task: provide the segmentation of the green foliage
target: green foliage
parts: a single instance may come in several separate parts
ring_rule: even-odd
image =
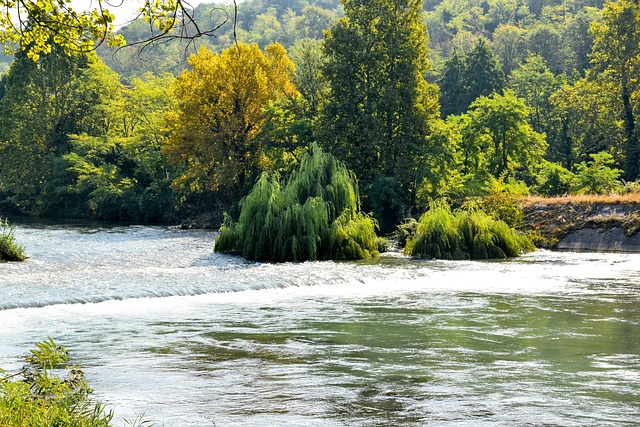
[[[473,205],[467,205],[453,212],[447,202],[439,200],[431,203],[428,211],[423,214],[419,220],[415,236],[409,239],[404,250],[405,254],[417,257],[444,259],[481,259],[502,258],[519,256],[523,252],[533,250],[534,246],[530,239],[507,225],[504,221],[496,220]]]
[[[612,167],[614,163],[612,155],[602,151],[601,153],[591,154],[591,162],[582,162],[576,166],[576,187],[574,191],[580,194],[609,194],[619,189],[621,185],[619,179],[623,171]]]
[[[0,178],[3,188],[26,197],[37,197],[43,190],[43,183],[50,177],[52,164],[50,159],[66,150],[66,134],[76,132],[84,109],[79,104],[74,96],[73,89],[78,77],[88,65],[90,59],[85,56],[69,57],[59,47],[35,63],[20,51],[6,76],[6,92],[0,103]]]
[[[548,122],[552,116],[551,112],[552,108],[549,98],[558,88],[558,82],[540,56],[529,56],[525,62],[515,69],[511,77],[509,84],[518,98],[524,99],[526,104],[529,108],[529,122],[534,130],[539,133],[547,132],[548,126]]]
[[[283,262],[325,259],[360,259],[376,256],[378,252],[378,238],[375,232],[377,225],[373,218],[360,212],[358,190],[355,175],[331,155],[314,146],[303,155],[299,164],[286,179],[280,179],[279,173],[263,173],[251,191],[240,203],[241,210],[238,222],[233,224],[227,216],[215,246],[215,251],[225,253],[239,253],[247,259]]]
[[[524,219],[524,214],[513,194],[506,192],[494,192],[482,199],[479,203],[480,208],[492,218],[503,221],[510,227],[518,229],[523,225]]]
[[[0,218],[0,261],[25,261],[24,247],[16,242],[14,234],[15,227],[9,224],[8,220]]]
[[[418,223],[414,218],[408,218],[402,223],[398,226],[396,232],[394,233],[394,237],[400,247],[405,247],[408,241],[414,237],[417,231]]]
[[[625,157],[624,170],[625,178],[630,181],[635,180],[640,176],[640,138],[637,131],[638,116],[633,99],[640,91],[637,77],[640,70],[640,6],[637,1],[629,0],[606,1],[602,11],[602,20],[592,22],[590,30],[594,37],[593,51],[591,59],[595,66],[594,71],[600,72],[596,76],[602,80],[614,82],[618,89],[617,95],[622,104],[621,117],[624,124],[625,138],[624,149]]]
[[[471,105],[472,111],[469,112],[470,120],[463,122],[462,132],[465,139],[475,146],[470,154],[465,154],[466,158],[476,153],[480,158],[474,162],[476,169],[483,167],[496,178],[503,176],[512,177],[518,172],[524,175],[529,174],[542,160],[547,145],[544,136],[534,131],[528,122],[528,116],[529,110],[522,99],[516,97],[511,91],[507,90],[503,96],[496,93],[489,97],[480,97]]]
[[[89,397],[92,392],[81,369],[75,366],[67,367],[67,373],[63,378],[55,373],[60,367],[68,361],[68,351],[50,339],[46,341],[37,343],[36,347],[25,360],[26,364],[17,374],[9,375],[0,369],[0,425],[5,427],[43,426],[108,427],[113,415],[101,404],[93,402]]]
[[[572,170],[577,163],[588,160],[590,154],[606,150],[616,153],[623,153],[625,140],[623,122],[620,117],[623,107],[617,95],[618,88],[613,82],[599,81],[583,78],[571,85],[567,83],[562,86],[550,97],[550,101],[553,106],[553,127],[549,129],[551,142],[548,155],[549,160],[559,162],[566,168]],[[617,154],[619,161],[621,156]]]
[[[536,175],[536,185],[534,189],[538,194],[546,196],[558,196],[569,193],[575,185],[575,175],[560,164],[546,161],[542,163],[540,168]]]
[[[501,93],[505,86],[505,77],[491,50],[483,39],[479,39],[470,52],[461,57],[455,50],[446,63],[443,75],[439,82],[441,91],[442,116],[446,117],[451,114],[463,114],[479,96],[488,96],[495,92]]]
[[[398,180],[392,177],[379,177],[365,189],[367,200],[367,205],[371,210],[378,221],[380,226],[380,231],[385,234],[393,230],[398,223],[408,216],[410,208],[401,184]]]
[[[357,175],[366,188],[379,176],[392,176],[400,182],[407,199],[415,186],[419,157],[423,152],[429,122],[436,119],[438,114],[437,88],[423,79],[430,66],[428,55],[428,39],[422,19],[422,2],[417,0],[398,2],[390,0],[346,0],[344,4],[345,16],[337,21],[325,35],[324,50],[328,61],[322,67],[329,86],[329,92],[320,117],[319,139],[328,150],[346,163]]]

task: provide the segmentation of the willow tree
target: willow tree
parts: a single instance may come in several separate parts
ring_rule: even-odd
[[[378,178],[393,177],[401,184],[406,202],[415,187],[418,155],[424,151],[429,122],[438,118],[437,88],[425,81],[424,75],[430,68],[428,57],[428,36],[422,20],[422,0],[343,0],[345,16],[337,21],[326,34],[324,48],[328,59],[323,69],[330,89],[322,115],[320,135],[327,149],[347,163],[366,187]]]
[[[219,54],[215,54],[204,48],[189,58],[191,68],[177,78],[174,90],[177,107],[169,116],[172,130],[171,137],[164,147],[164,151],[171,162],[182,167],[181,174],[174,183],[175,187],[185,191],[197,193],[215,191],[224,202],[236,202],[266,165],[263,145],[256,138],[269,118],[263,112],[270,103],[284,97],[297,95],[297,91],[290,80],[294,67],[281,44],[270,44],[263,53],[257,45],[237,44]]]
[[[514,257],[535,248],[531,240],[527,237],[500,220],[496,220],[475,206],[468,205],[453,212],[447,203],[440,199],[431,203],[428,211],[423,214],[419,220],[417,227],[416,235],[407,241],[404,251],[407,255],[425,258],[450,259],[488,259]]]
[[[376,221],[361,212],[356,177],[343,163],[314,145],[309,151],[303,155],[300,162],[287,178],[282,179],[278,173],[264,172],[251,191],[240,203],[241,211],[237,224],[227,219],[215,244],[215,251],[225,253],[239,253],[247,259],[283,262],[324,259],[360,259],[378,255],[378,239],[375,232]]]

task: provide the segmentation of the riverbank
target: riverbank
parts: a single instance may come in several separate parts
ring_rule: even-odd
[[[572,196],[553,198],[530,197],[521,200],[526,230],[534,232],[537,246],[566,250],[607,251],[640,252],[640,195],[634,194],[619,196]]]

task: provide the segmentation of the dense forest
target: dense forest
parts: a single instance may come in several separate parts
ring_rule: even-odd
[[[119,30],[131,46],[115,50],[102,46],[94,53],[69,55],[59,47],[36,59],[18,51],[0,81],[0,212],[73,218],[221,224],[223,211],[239,216],[238,202],[248,193],[263,172],[285,174],[298,165],[305,151],[316,144],[342,161],[356,174],[365,212],[372,212],[384,234],[442,197],[458,202],[476,196],[621,192],[637,190],[640,161],[638,119],[640,112],[640,6],[633,1],[567,0],[366,0],[247,0],[238,4],[237,16],[231,5],[201,4],[193,11],[199,25],[216,29],[215,36],[189,42],[177,39],[147,44],[150,26],[141,19]]]

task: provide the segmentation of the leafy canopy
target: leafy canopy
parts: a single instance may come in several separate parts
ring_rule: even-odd
[[[259,172],[265,169],[267,160],[264,154],[264,147],[256,138],[269,118],[264,111],[271,102],[286,97],[295,97],[298,93],[291,80],[294,67],[283,47],[276,43],[266,46],[264,53],[258,46],[239,43],[217,55],[204,48],[188,60],[192,68],[178,77],[174,89],[177,107],[169,116],[173,134],[163,149],[169,160],[182,167],[180,175],[174,183],[174,188],[192,192],[217,191],[225,201],[235,202],[254,181]]]

